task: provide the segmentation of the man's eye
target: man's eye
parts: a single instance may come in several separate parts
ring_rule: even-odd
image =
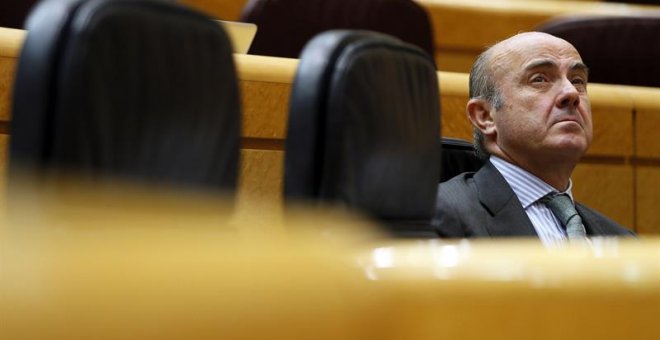
[[[575,78],[571,81],[573,84],[580,85],[585,85],[587,83],[585,79],[581,78]]]
[[[536,75],[531,78],[531,82],[534,83],[541,83],[546,81],[547,80],[545,76],[541,75]]]

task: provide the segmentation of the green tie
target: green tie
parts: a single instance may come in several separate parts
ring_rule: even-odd
[[[577,212],[571,199],[568,195],[564,194],[554,195],[555,196],[549,195],[541,199],[541,200],[554,214],[566,228],[567,236],[569,240],[586,239],[586,233],[585,228],[579,215]]]

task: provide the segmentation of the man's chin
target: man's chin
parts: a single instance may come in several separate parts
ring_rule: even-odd
[[[563,138],[554,143],[553,144],[552,148],[556,153],[563,154],[567,157],[581,157],[586,152],[590,145],[584,138]]]
[[[547,144],[556,151],[575,152],[581,154],[585,152],[589,148],[591,141],[582,129],[574,131],[568,132],[564,131],[550,135],[546,140]]]

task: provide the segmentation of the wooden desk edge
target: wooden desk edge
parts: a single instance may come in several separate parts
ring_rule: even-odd
[[[0,57],[18,58],[24,40],[27,33],[25,30],[16,29],[0,27]]]

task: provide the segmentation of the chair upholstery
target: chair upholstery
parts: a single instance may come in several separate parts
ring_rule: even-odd
[[[0,27],[10,28],[14,28],[18,29],[23,27],[24,22],[31,8],[38,0],[32,0],[10,1],[8,0],[0,2]]]
[[[484,162],[475,155],[473,144],[465,140],[450,138],[441,138],[441,155],[440,178],[440,182],[446,181],[464,172],[475,172],[480,169]]]
[[[373,32],[339,30],[323,33],[313,39],[304,49],[292,88],[286,145],[285,170],[285,198],[288,202],[300,200],[322,203],[339,203],[381,221],[399,236],[434,235],[428,224],[433,214],[438,175],[439,157],[437,150],[440,111],[437,75],[431,58],[420,49],[391,37]]]
[[[11,164],[52,171],[72,171],[84,177],[120,176],[142,181],[197,186],[212,189],[233,190],[236,185],[240,131],[240,113],[238,89],[230,42],[218,24],[197,13],[164,1],[134,0],[47,0],[38,5],[28,18],[29,33],[22,49],[14,89],[11,148]]]
[[[573,17],[551,21],[539,27],[538,31],[546,32],[566,40],[574,45],[589,68],[589,82],[660,87],[660,69],[656,66],[660,56],[660,17]]]
[[[250,49],[250,54],[297,58],[305,44],[318,33],[333,29],[358,29],[382,32],[418,46],[433,56],[433,35],[430,21],[426,12],[421,6],[411,0],[251,0],[246,6],[241,17],[241,21],[255,23],[259,28]]]

